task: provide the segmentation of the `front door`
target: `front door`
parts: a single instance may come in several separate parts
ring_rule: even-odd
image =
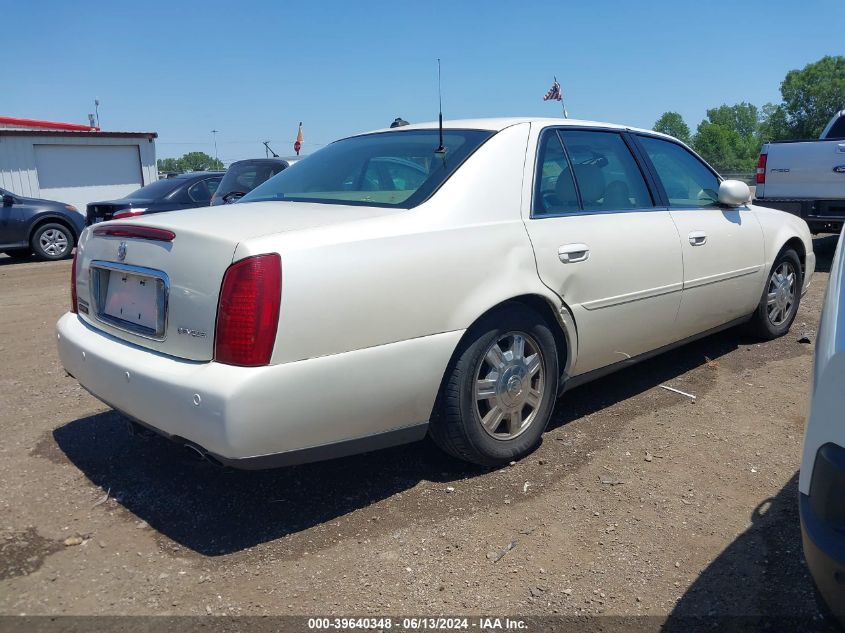
[[[0,189],[0,195],[10,196],[13,200],[10,205],[0,202],[0,245],[15,246],[20,246],[22,242],[25,245],[28,238],[27,231],[26,220],[31,210],[31,206],[24,203],[22,199],[4,190]]]
[[[764,249],[762,229],[753,211],[747,206],[733,208],[721,207],[718,203],[719,178],[703,161],[679,144],[659,138],[642,135],[637,138],[651,162],[667,197],[671,215],[680,235],[684,269],[684,286],[677,326],[677,338],[682,339],[751,314],[760,300],[765,273],[763,269]]]
[[[573,376],[624,360],[671,342],[680,301],[683,276],[681,250],[677,231],[667,209],[657,209],[641,169],[621,132],[570,128],[547,128],[540,135],[531,207],[525,223],[534,248],[540,279],[568,304],[577,326],[578,347]]]

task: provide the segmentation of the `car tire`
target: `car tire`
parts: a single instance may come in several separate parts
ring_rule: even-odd
[[[803,277],[800,260],[796,252],[791,249],[785,249],[779,254],[767,276],[764,290],[757,308],[749,324],[752,333],[761,339],[770,340],[784,335],[789,331],[799,308],[803,283]]]
[[[552,414],[557,394],[559,375],[555,338],[549,326],[537,312],[519,304],[511,304],[485,317],[468,331],[448,367],[436,402],[430,426],[430,435],[439,447],[452,456],[482,466],[495,467],[523,457],[536,448]]]
[[[24,260],[29,258],[32,254],[31,250],[27,248],[21,249],[8,249],[3,252],[11,258],[18,260]]]
[[[56,223],[48,223],[38,227],[33,234],[30,243],[35,255],[40,259],[54,261],[69,258],[72,253],[75,242],[73,232],[64,225]]]

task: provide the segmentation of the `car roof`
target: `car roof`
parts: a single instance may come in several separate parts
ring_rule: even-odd
[[[289,162],[287,160],[280,158],[274,158],[261,158],[245,159],[234,162],[230,164],[230,168],[235,165],[250,164],[286,164]]]
[[[225,173],[225,171],[197,171],[193,172],[187,172],[180,174],[167,178],[167,180],[187,179],[194,178],[199,178],[217,175],[221,175]]]
[[[555,126],[592,127],[610,129],[626,130],[651,134],[668,138],[673,138],[651,130],[611,123],[587,120],[560,118],[532,117],[504,117],[500,118],[483,118],[443,121],[443,129],[473,129],[494,131],[498,132],[514,125],[527,123],[536,124],[541,127]],[[418,130],[438,129],[438,121],[431,121],[393,128],[382,128],[368,133],[380,132],[399,133],[403,131]]]

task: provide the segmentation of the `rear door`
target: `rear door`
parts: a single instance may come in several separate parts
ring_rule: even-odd
[[[534,248],[539,274],[544,283],[561,297],[573,313],[578,333],[578,352],[574,375],[618,362],[672,342],[675,321],[680,301],[683,275],[679,236],[667,210],[656,207],[645,173],[630,148],[626,133],[615,130],[565,128],[547,128],[539,135],[533,179],[534,186],[525,223]]]
[[[727,208],[718,205],[719,176],[694,154],[680,144],[661,138],[638,134],[638,142],[653,167],[660,190],[660,196],[664,196],[680,236],[684,271],[684,287],[675,338],[681,339],[750,314],[759,301],[763,286],[764,245],[762,229],[754,213],[749,206]]]

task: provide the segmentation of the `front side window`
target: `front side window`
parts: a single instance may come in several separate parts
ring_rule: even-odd
[[[574,172],[582,204],[584,211],[613,211],[652,208],[653,202],[643,176],[634,158],[621,135],[615,132],[580,130],[567,130],[561,129],[560,134],[569,156]]]
[[[640,136],[639,141],[655,168],[668,198],[670,208],[713,208],[718,206],[718,193],[720,180],[700,159],[678,144],[654,137]]]
[[[494,134],[490,131],[455,129],[448,129],[443,132],[444,153],[436,152],[439,142],[438,129],[426,129],[370,134],[344,139],[331,144],[299,163],[295,169],[285,170],[259,186],[242,198],[240,202],[263,201],[291,201],[404,208],[412,208],[428,198],[462,163],[469,155]]]

